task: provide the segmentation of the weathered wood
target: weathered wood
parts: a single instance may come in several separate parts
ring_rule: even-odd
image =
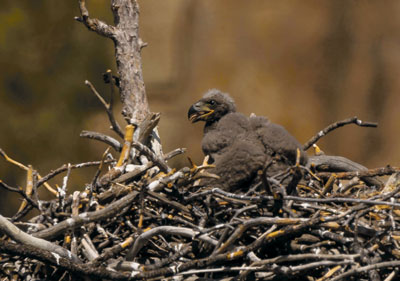
[[[116,27],[116,31],[113,40],[115,44],[115,54],[120,82],[120,86],[121,99],[124,105],[122,112],[125,118],[129,119],[129,123],[134,124],[140,124],[150,112],[145,89],[142,70],[142,64],[140,51],[145,45],[139,35],[139,6],[136,0],[129,1],[123,0],[112,0],[111,5],[114,17],[114,22]]]

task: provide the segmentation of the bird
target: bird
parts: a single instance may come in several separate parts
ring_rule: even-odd
[[[206,179],[205,184],[212,185],[227,191],[232,191],[247,187],[254,182],[258,174],[266,168],[266,176],[272,177],[277,175],[296,163],[297,150],[300,152],[300,164],[307,164],[307,155],[302,146],[283,126],[273,123],[265,117],[252,115],[248,116],[236,111],[236,104],[230,95],[217,89],[209,89],[198,102],[190,106],[188,113],[188,120],[193,123],[201,121],[205,122],[202,143],[202,149],[204,154],[209,157],[211,163],[215,166],[210,172],[217,175],[220,179]]]

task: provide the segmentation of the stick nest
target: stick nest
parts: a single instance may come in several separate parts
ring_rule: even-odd
[[[158,280],[172,277],[176,280],[201,280],[208,279],[241,280],[253,279],[272,280],[396,280],[400,264],[399,197],[400,185],[398,169],[390,167],[360,172],[330,173],[319,173],[297,164],[284,172],[293,179],[288,185],[296,187],[287,195],[289,187],[260,173],[258,181],[236,193],[230,193],[213,187],[201,185],[201,178],[214,176],[208,172],[209,165],[197,166],[193,164],[177,171],[168,166],[166,160],[184,151],[179,149],[165,155],[156,154],[147,139],[148,146],[132,140],[133,125],[126,130],[124,142],[115,142],[114,149],[121,153],[117,160],[107,151],[99,161],[64,166],[41,178],[32,167],[19,166],[27,169],[28,181],[26,190],[18,189],[1,182],[2,187],[22,195],[24,199],[18,214],[0,222],[2,236],[0,240],[0,273],[4,280],[81,280],[94,279],[132,280],[141,279]],[[67,194],[68,176],[74,169],[94,165],[100,167],[84,190]],[[58,198],[46,201],[39,198],[37,190],[51,178],[62,172],[67,173],[57,190],[48,186]],[[359,178],[374,178],[383,182],[381,186],[367,184]],[[25,223],[21,219],[34,208],[40,213]],[[14,161],[1,151],[7,161]],[[24,232],[15,231],[15,225]]]

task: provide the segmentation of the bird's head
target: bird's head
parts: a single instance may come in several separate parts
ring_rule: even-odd
[[[212,89],[205,93],[202,99],[201,99],[190,107],[188,113],[188,119],[193,123],[200,121],[211,122],[218,121],[222,117],[227,114],[236,111],[236,107],[234,102],[232,98],[227,94],[220,91],[216,89]]]

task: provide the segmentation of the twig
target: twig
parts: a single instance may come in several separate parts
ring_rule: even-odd
[[[33,187],[33,170],[31,165],[29,165],[28,168],[29,168],[27,172],[26,188],[24,193],[25,193],[27,197],[30,197],[32,195]],[[24,199],[21,204],[18,210],[18,212],[20,212],[25,208],[27,204],[27,200],[25,199]]]
[[[216,254],[222,253],[239,238],[241,237],[246,230],[254,226],[259,225],[265,225],[263,224],[272,225],[274,224],[279,225],[292,225],[306,222],[310,220],[310,219],[300,219],[278,218],[260,217],[258,218],[252,219],[247,221],[243,224],[236,228],[234,232],[222,246],[218,249],[217,248]]]
[[[115,183],[121,183],[126,182],[145,172],[147,170],[153,167],[154,166],[153,162],[147,162],[147,163],[143,165],[137,166],[132,170],[121,175],[112,181]]]
[[[67,173],[63,178],[63,182],[61,188],[58,188],[58,192],[59,196],[58,195],[59,204],[62,210],[64,210],[64,205],[65,198],[67,194],[67,186],[68,180],[70,176],[71,172],[71,165],[69,162],[67,165]]]
[[[284,276],[298,274],[302,271],[306,271],[315,268],[323,267],[327,267],[333,265],[347,265],[355,263],[352,261],[345,260],[343,261],[319,261],[306,264],[304,264],[296,266],[284,266],[275,268],[274,270],[276,273],[286,275]]]
[[[159,158],[158,156],[147,147],[142,144],[138,142],[133,142],[132,145],[135,149],[137,149],[142,153],[149,158],[149,160],[156,164],[160,169],[163,172],[167,173],[171,171],[171,168],[169,167],[168,166],[164,160],[164,159]]]
[[[72,216],[72,217],[57,224],[44,230],[32,234],[36,237],[46,239],[51,239],[59,235],[68,229],[74,229],[82,225],[87,224],[91,222],[103,220],[114,216],[119,213],[123,211],[123,209],[131,204],[133,199],[137,196],[138,192],[133,192],[120,199],[112,203],[103,209],[97,211],[89,212],[82,213],[77,216]]]
[[[169,200],[167,197],[162,194],[155,192],[154,192],[150,190],[146,190],[146,194],[147,192],[150,196],[155,198],[159,200],[164,203],[168,204],[168,205],[181,211],[187,215],[190,215],[190,210],[184,205],[174,201]]]
[[[164,160],[166,161],[178,155],[182,154],[186,152],[186,148],[178,148],[169,152],[164,155]]]
[[[97,190],[95,190],[96,184],[96,183],[101,172],[107,156],[111,147],[108,147],[103,154],[101,161],[94,176],[90,186],[90,196],[89,200],[91,200],[92,193],[95,191],[97,192]]]
[[[180,227],[166,226],[160,226],[155,228],[154,228],[143,233],[136,239],[134,244],[132,248],[127,255],[126,260],[130,261],[134,259],[138,253],[146,244],[153,236],[165,234],[174,235],[178,235],[191,238],[195,236],[200,240],[211,244],[212,245],[216,245],[218,241],[214,239],[205,234],[198,235],[201,234],[189,228]]]
[[[111,146],[115,151],[120,152],[121,152],[122,148],[122,145],[115,139],[107,135],[102,134],[97,132],[87,131],[85,130],[80,133],[80,137],[86,137],[84,138],[94,139],[105,143]]]
[[[144,271],[148,271],[156,269],[168,264],[172,263],[174,261],[178,260],[179,258],[184,256],[189,253],[192,249],[193,248],[189,245],[183,245],[181,244],[173,250],[175,250],[175,253],[171,255],[167,258],[161,260],[152,265],[148,265],[142,266],[142,270]]]
[[[388,267],[396,267],[400,266],[400,261],[396,260],[392,261],[389,261],[373,264],[367,266],[357,267],[347,271],[331,279],[330,281],[334,281],[345,280],[343,279],[349,276],[356,275],[357,275],[361,273],[367,272],[371,270],[375,270]]]
[[[28,257],[32,259],[41,261],[45,263],[48,263],[57,267],[83,276],[87,276],[92,277],[98,279],[121,280],[128,280],[130,275],[108,270],[102,267],[95,267],[71,261],[71,258],[64,258],[63,256],[55,254],[49,251],[44,250],[33,247],[29,245],[25,245],[13,244],[4,240],[0,240],[0,248],[1,252],[11,254],[9,255]]]
[[[108,106],[110,113],[111,111],[110,121],[114,129],[119,131],[120,132],[119,134],[122,138],[121,134],[123,133],[118,123],[115,119],[113,113],[112,115],[113,110],[114,100],[114,82],[115,80],[113,78],[112,72],[109,68],[106,72],[107,75],[109,79],[110,87],[110,97],[109,106]]]
[[[5,183],[1,180],[0,181],[0,186],[4,188],[9,191],[18,193],[25,198],[23,199],[26,200],[30,204],[37,209],[39,209],[37,202],[33,201],[33,199],[28,196],[22,189],[18,188],[12,187]],[[20,210],[18,212],[23,212],[24,208]]]
[[[210,273],[222,272],[237,271],[247,270],[248,271],[257,271],[262,269],[262,267],[249,266],[233,267],[224,267],[226,266],[218,268],[200,269],[196,269],[190,270],[183,272],[182,272],[177,276],[182,275],[186,275]]]
[[[336,180],[336,174],[332,173],[328,180],[325,184],[321,193],[322,196],[324,196],[328,193],[331,192],[333,186]]]
[[[104,250],[102,254],[97,257],[88,264],[90,264],[94,266],[98,266],[99,265],[104,261],[109,259],[113,257],[117,254],[131,246],[133,244],[134,240],[132,237],[128,237],[127,239],[120,243],[110,248]]]
[[[301,254],[285,255],[263,260],[261,260],[252,264],[252,266],[257,266],[262,265],[279,263],[283,263],[291,261],[314,260],[348,260],[353,261],[361,256],[359,255],[361,254],[341,254],[337,255],[329,254],[319,254],[308,253],[304,254]]]
[[[34,208],[32,204],[29,204],[26,208],[21,211],[16,213],[11,219],[12,222],[15,222],[19,220],[25,216]],[[37,208],[39,211],[39,205],[38,207],[34,207]]]
[[[81,17],[75,17],[75,21],[76,20],[83,23],[88,29],[97,33],[100,35],[113,39],[115,36],[116,31],[114,26],[109,25],[104,22],[97,19],[90,18],[88,10],[87,11],[85,0],[79,0],[79,6],[81,14]]]
[[[362,127],[377,127],[378,125],[377,123],[371,122],[364,122],[356,117],[345,119],[341,121],[336,122],[328,126],[322,130],[318,132],[318,134],[313,137],[308,141],[304,144],[303,149],[307,150],[321,138],[330,132],[340,127],[350,124],[355,124]]]
[[[111,129],[114,131],[123,139],[124,135],[119,124],[118,123],[115,119],[114,116],[112,109],[113,105],[113,100],[111,97],[110,102],[111,103],[107,103],[94,87],[90,81],[86,80],[85,83],[96,96],[98,98],[105,108],[110,122],[111,124]],[[113,85],[111,84],[112,89],[113,89]],[[112,94],[111,92],[111,96],[112,98]]]
[[[83,246],[84,252],[86,256],[89,261],[92,261],[100,256],[96,249],[88,234],[86,232],[83,236],[83,238],[81,241],[82,246]]]
[[[148,190],[156,192],[161,190],[163,187],[168,186],[169,183],[172,183],[180,179],[184,179],[185,177],[188,173],[187,168],[182,168],[182,169],[172,174],[169,174],[161,178],[157,179],[153,181],[147,186]]]
[[[329,203],[354,203],[370,205],[384,205],[389,206],[400,207],[400,203],[388,202],[384,201],[372,200],[363,199],[351,198],[305,198],[293,196],[288,196],[282,199],[286,200],[290,200],[306,202],[310,202]]]
[[[37,182],[37,187],[41,186],[42,184],[61,173],[66,171],[68,170],[68,166],[66,163],[59,168],[55,169],[57,170],[52,171],[48,174],[42,178]],[[96,166],[101,164],[101,161],[90,161],[92,162],[88,162],[76,164],[71,164],[70,167],[71,169],[75,169],[87,167]],[[108,163],[112,162],[112,160],[106,160],[103,162]]]
[[[15,165],[24,170],[28,171],[29,169],[30,168],[16,161],[11,158],[0,148],[0,155],[4,157],[6,161],[11,163]],[[46,182],[48,179],[42,182],[43,185],[43,182],[47,190],[51,192],[53,195],[57,196],[58,194],[56,190],[54,189]],[[38,174],[37,174],[39,181],[43,178]]]
[[[101,177],[97,183],[98,187],[104,187],[110,184],[110,182],[117,178],[123,173],[128,162],[131,156],[131,151],[132,143],[135,127],[132,125],[127,125],[125,128],[124,144],[123,145],[118,161],[115,166]]]

